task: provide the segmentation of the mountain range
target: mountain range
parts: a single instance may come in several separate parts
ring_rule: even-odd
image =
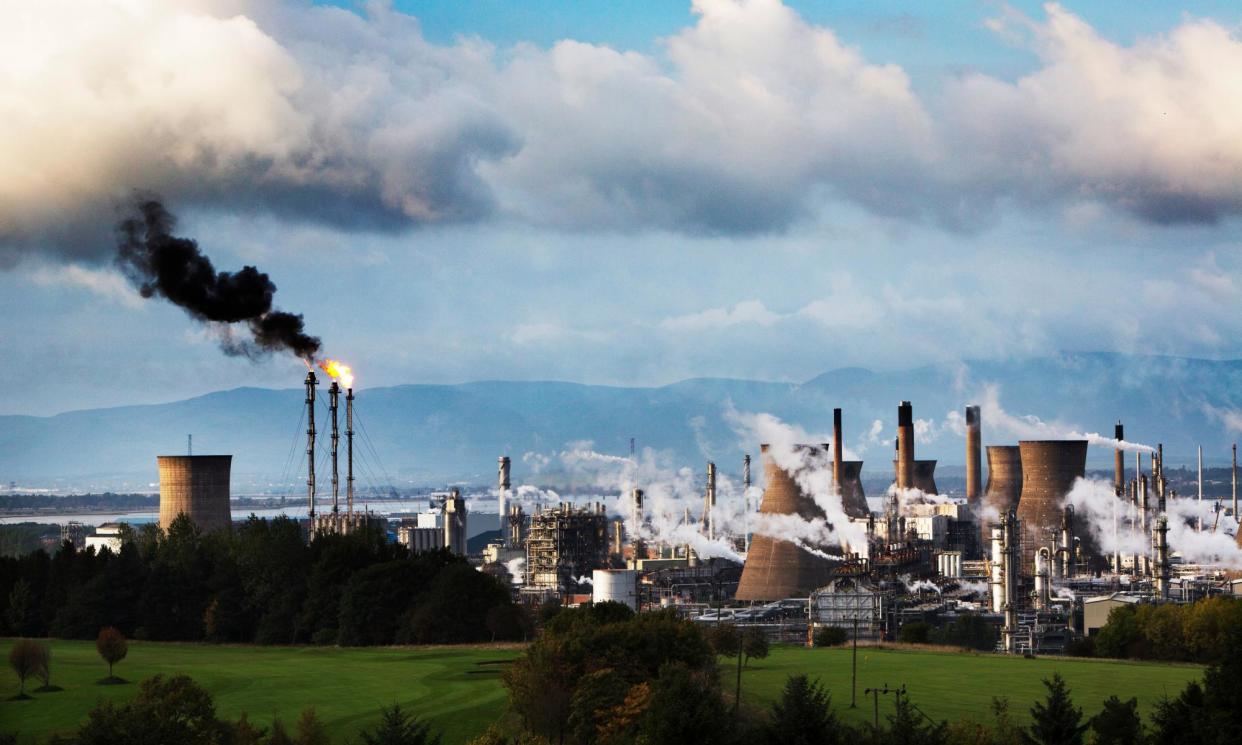
[[[1208,463],[1224,464],[1242,419],[1242,362],[1104,353],[1062,353],[1050,356],[998,361],[981,360],[889,371],[842,367],[801,383],[699,378],[658,387],[616,387],[540,381],[484,381],[450,385],[413,384],[360,390],[356,399],[356,451],[360,485],[409,487],[493,482],[497,455],[512,456],[515,482],[558,479],[556,453],[586,441],[598,452],[626,455],[631,437],[671,461],[699,469],[707,458],[717,461],[724,472],[738,474],[743,452],[758,453],[758,442],[744,442],[728,412],[767,413],[815,433],[830,432],[833,406],[844,408],[845,442],[873,473],[890,468],[897,402],[912,400],[919,427],[918,458],[940,458],[944,470],[965,461],[959,414],[966,404],[983,404],[983,443],[996,444],[1073,432],[1097,432],[1110,437],[1114,421],[1125,421],[1127,441],[1164,444],[1169,464],[1189,463],[1201,444]],[[303,389],[236,388],[175,402],[67,412],[50,416],[0,416],[0,483],[65,490],[148,491],[156,486],[156,454],[183,454],[191,432],[196,453],[232,453],[234,493],[299,493],[305,489]],[[1111,449],[1092,447],[1091,462],[1103,466],[1111,457]],[[328,446],[328,423],[321,405],[318,424],[321,447]],[[534,480],[532,463],[549,458],[551,465]]]

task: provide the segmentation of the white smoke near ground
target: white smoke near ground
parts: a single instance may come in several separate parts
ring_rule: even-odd
[[[1105,554],[1147,554],[1151,545],[1150,529],[1144,532],[1134,521],[1137,516],[1137,509],[1123,498],[1116,496],[1111,482],[1092,478],[1079,478],[1065,499],[1073,507],[1077,515],[1085,519],[1091,533]],[[1168,541],[1170,552],[1178,554],[1186,563],[1217,564],[1233,569],[1242,569],[1242,550],[1232,537],[1222,531],[1212,529],[1216,519],[1216,508],[1213,501],[1170,497],[1166,501],[1166,513],[1168,520]],[[1148,514],[1149,527],[1159,516],[1153,494],[1149,499]]]
[[[899,580],[909,593],[914,594],[924,591],[934,592],[939,595],[942,589],[934,583],[928,580],[923,580],[911,581],[911,575],[906,574],[898,577]]]
[[[1063,599],[1071,601],[1075,601],[1077,597],[1076,593],[1068,587],[1055,585],[1051,589],[1051,594],[1053,598]]]
[[[523,584],[524,568],[526,560],[522,556],[511,560],[505,563],[505,567],[511,577],[512,584]]]
[[[1155,449],[1145,444],[1118,440],[1092,432],[1083,433],[1073,426],[1057,422],[1047,422],[1035,415],[1013,415],[1006,411],[1000,403],[1000,385],[993,383],[983,385],[983,394],[981,398],[981,415],[990,428],[1021,440],[1073,439],[1087,440],[1089,444],[1133,452],[1154,453]]]
[[[982,581],[976,582],[959,581],[958,584],[960,589],[966,591],[984,595],[988,594],[989,590],[988,584]]]
[[[580,584],[593,585],[593,578],[585,575],[573,579],[574,583]]]

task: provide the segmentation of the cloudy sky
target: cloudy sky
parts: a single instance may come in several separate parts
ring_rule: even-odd
[[[115,267],[114,224],[135,189],[158,193],[220,270],[256,264],[277,283],[277,307],[302,314],[329,353],[354,363],[360,386],[512,378],[655,385],[699,375],[801,380],[840,365],[894,368],[961,359],[1099,350],[1242,358],[1239,216],[1242,211],[1242,10],[1234,3],[943,3],[844,2],[754,0],[511,2],[497,0],[316,4],[295,0],[44,0],[0,4],[0,336],[10,380],[25,384],[0,405],[0,413],[47,413],[88,406],[168,400],[235,385],[293,386],[305,368],[291,356],[252,362],[220,354],[218,335],[160,300],[143,300]]]

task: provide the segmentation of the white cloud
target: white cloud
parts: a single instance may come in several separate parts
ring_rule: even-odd
[[[742,324],[754,324],[760,326],[769,326],[781,319],[781,316],[767,309],[762,302],[755,300],[740,302],[732,308],[714,308],[695,313],[665,319],[659,323],[662,328],[677,331],[698,331],[723,329]]]

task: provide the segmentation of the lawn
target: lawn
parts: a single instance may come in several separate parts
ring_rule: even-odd
[[[989,704],[993,696],[1008,697],[1012,714],[1027,722],[1031,704],[1046,694],[1041,681],[1059,672],[1067,682],[1075,702],[1088,717],[1099,711],[1102,701],[1113,693],[1124,699],[1137,696],[1144,716],[1163,695],[1176,696],[1190,680],[1202,678],[1202,667],[1191,665],[1144,663],[1123,661],[1050,658],[1028,659],[991,654],[918,650],[858,648],[857,708],[850,710],[851,656],[850,648],[816,649],[774,647],[768,659],[752,661],[743,674],[743,701],[765,706],[775,700],[789,675],[804,673],[819,680],[831,693],[834,706],[850,721],[871,723],[874,713],[874,698],[864,695],[865,688],[905,686],[911,700],[932,718],[953,720],[966,717],[984,723],[990,722]],[[879,697],[880,720],[893,709],[892,695]],[[727,691],[731,689],[733,668],[724,670]]]
[[[266,725],[276,716],[291,725],[304,707],[313,705],[338,741],[353,737],[361,727],[375,720],[380,706],[398,702],[443,731],[445,745],[461,743],[483,730],[503,712],[506,700],[497,673],[521,651],[514,648],[463,647],[342,649],[319,647],[263,647],[131,642],[128,658],[117,667],[117,674],[134,682],[158,673],[187,673],[213,692],[220,714],[231,719],[247,711],[251,721]],[[850,710],[850,649],[813,650],[775,647],[768,659],[752,661],[743,676],[743,702],[765,706],[775,698],[789,675],[803,672],[822,681],[832,693],[834,704],[851,721],[870,722],[873,701],[862,693],[866,687],[905,684],[913,702],[933,718],[988,720],[988,704],[993,695],[1007,695],[1016,714],[1024,719],[1032,702],[1044,694],[1040,681],[1059,671],[1070,684],[1076,702],[1090,716],[1108,695],[1137,696],[1145,712],[1166,693],[1174,696],[1189,680],[1201,677],[1202,669],[1195,666],[1047,658],[1032,660],[984,654],[861,648],[858,655],[858,708]],[[123,698],[133,695],[137,685],[99,686],[94,683],[107,672],[90,642],[53,641],[53,683],[66,688],[63,692],[36,695],[33,701],[13,702],[6,700],[17,691],[17,679],[6,665],[0,682],[0,730],[19,730],[24,744],[76,728],[100,697]],[[733,666],[721,665],[726,691],[732,691]],[[880,699],[880,717],[892,710],[891,695]],[[0,640],[0,653],[6,661],[11,640]]]
[[[444,745],[461,744],[484,729],[505,709],[505,695],[498,676],[503,664],[520,654],[516,648],[461,647],[340,649],[327,647],[273,647],[131,642],[128,657],[116,667],[116,675],[135,682],[156,674],[188,674],[214,694],[218,712],[231,719],[246,711],[252,722],[268,725],[275,716],[292,726],[303,708],[313,705],[337,741],[353,738],[359,729],[378,718],[379,707],[396,702],[425,718],[444,733]],[[134,695],[137,685],[101,686],[94,683],[108,672],[91,642],[54,640],[52,682],[66,689],[61,692],[35,695],[34,701],[7,701],[18,689],[17,678],[6,664],[0,684],[0,730],[21,732],[21,743],[45,740],[49,734],[75,729],[99,698],[124,698]],[[6,663],[12,640],[0,640],[0,650]]]

